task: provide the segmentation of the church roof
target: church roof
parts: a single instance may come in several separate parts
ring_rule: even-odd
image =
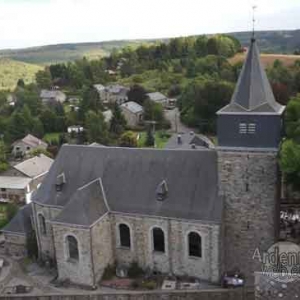
[[[237,84],[232,98],[230,104],[229,104],[217,112],[217,114],[240,113],[261,114],[265,113],[276,114],[282,114],[285,107],[276,102],[276,101],[269,82],[265,71],[260,61],[260,56],[256,41],[255,39],[252,39],[250,47],[245,61]]]
[[[222,201],[218,195],[217,153],[213,150],[170,150],[93,147],[74,145],[64,145],[41,186],[33,196],[33,201],[51,206],[64,207],[63,211],[56,221],[84,225],[92,224],[95,219],[100,217],[108,210],[114,212],[174,218],[220,222],[222,211]],[[157,187],[164,180],[168,187],[168,197],[163,201],[157,201]],[[65,174],[66,181],[61,191],[57,191],[55,187],[56,178],[61,173]],[[82,218],[78,217],[82,213]]]
[[[32,230],[31,217],[33,212],[32,211],[32,204],[28,204],[19,209],[17,213],[7,225],[1,230],[2,232],[18,234],[25,235],[29,234],[33,229]]]

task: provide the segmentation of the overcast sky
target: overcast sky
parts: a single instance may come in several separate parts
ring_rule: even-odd
[[[258,30],[287,29],[300,29],[300,0],[156,0],[0,0],[0,49],[7,48],[17,48],[50,44],[77,42],[87,42],[123,39],[150,38],[183,36],[195,34],[240,31],[247,31],[251,29],[252,9],[253,4],[258,6],[256,15],[257,21],[256,26]]]

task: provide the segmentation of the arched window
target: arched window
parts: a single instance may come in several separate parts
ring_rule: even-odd
[[[69,258],[75,260],[79,260],[79,255],[78,244],[77,239],[73,236],[67,236],[67,242]]]
[[[125,224],[120,224],[119,227],[119,237],[120,245],[121,247],[125,247],[130,248],[131,246],[130,234],[130,230],[128,226]]]
[[[46,226],[45,217],[41,214],[38,215],[39,224],[40,232],[42,235],[46,235],[47,231],[46,233]]]
[[[188,243],[189,247],[188,252],[189,250],[189,256],[200,257],[202,257],[202,242],[201,237],[198,233],[194,232],[190,232],[188,235]]]
[[[153,250],[157,252],[165,252],[165,248],[164,233],[162,229],[160,228],[153,228],[152,232],[153,236]]]

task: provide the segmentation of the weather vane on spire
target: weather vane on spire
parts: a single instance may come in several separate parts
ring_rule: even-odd
[[[257,8],[258,7],[254,5],[253,7],[252,5],[253,13],[253,19],[252,17],[253,25],[252,38],[255,39],[255,21],[256,23],[255,15],[255,11]]]

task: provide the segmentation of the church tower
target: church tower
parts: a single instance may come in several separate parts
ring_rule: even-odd
[[[277,156],[282,132],[282,117],[285,107],[277,103],[265,72],[261,64],[256,41],[253,37],[233,96],[229,104],[217,112],[218,122],[218,131],[219,183],[220,193],[224,200],[224,270],[229,271],[238,269],[245,275],[247,284],[253,284],[255,271],[261,271],[261,265],[257,260],[253,260],[253,254],[256,249],[263,253],[275,242],[277,233],[277,221],[279,217],[279,201]]]

